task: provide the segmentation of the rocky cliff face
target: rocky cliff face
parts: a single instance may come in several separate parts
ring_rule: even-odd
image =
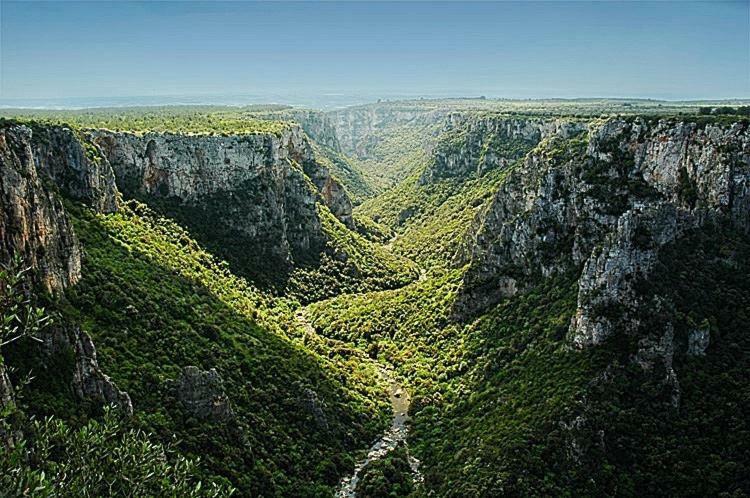
[[[156,133],[137,134],[100,131],[90,132],[93,139],[100,147],[115,170],[119,185],[125,194],[174,201],[183,206],[196,207],[212,218],[211,223],[221,224],[255,242],[248,250],[266,254],[289,264],[300,255],[322,245],[323,237],[316,207],[316,201],[323,201],[341,221],[351,226],[351,203],[345,191],[331,175],[329,170],[316,162],[310,145],[301,129],[291,125],[279,135],[263,134],[228,136],[189,135]]]
[[[81,267],[81,252],[79,243],[61,202],[47,176],[36,167],[35,144],[32,140],[32,129],[21,125],[6,125],[0,129],[0,161],[2,168],[0,181],[0,257],[7,262],[12,253],[18,253],[34,270],[33,277],[47,292],[58,293],[79,280]]]
[[[455,113],[447,116],[444,139],[440,141],[433,154],[433,162],[424,171],[419,180],[420,184],[428,184],[444,178],[468,178],[480,176],[488,170],[507,167],[518,159],[523,157],[542,140],[552,136],[556,136],[567,139],[586,129],[585,123],[577,121],[558,119],[554,120],[511,118],[488,115],[476,115]]]
[[[65,195],[75,200],[80,201],[101,213],[108,213],[116,211],[118,207],[118,194],[113,170],[98,148],[79,133],[65,127],[53,126],[35,126],[33,134],[34,161],[39,171],[44,172]]]
[[[57,190],[101,212],[109,212],[117,209],[118,192],[115,186],[113,172],[94,145],[86,142],[68,128],[53,126],[45,127],[8,124],[0,127],[0,260],[6,261],[16,252],[32,270],[31,275],[35,285],[50,293],[59,294],[79,280],[81,275],[81,247]],[[119,406],[127,413],[133,413],[128,395],[118,390],[112,381],[99,369],[94,346],[87,334],[76,327],[60,325],[43,332],[44,348],[48,354],[58,354],[67,347],[73,351],[75,366],[72,388],[81,398]],[[3,365],[0,362],[0,401],[5,406],[11,399],[12,389]]]
[[[385,130],[405,125],[419,126],[440,123],[444,121],[449,114],[448,110],[432,110],[414,106],[382,105],[373,105],[357,106],[331,112],[327,114],[333,124],[340,148],[345,153],[363,159],[368,158],[373,145],[377,143],[379,137]]]
[[[639,326],[639,311],[649,297],[637,295],[634,282],[647,277],[661,247],[680,238],[685,232],[712,220],[722,219],[745,230],[750,229],[750,133],[744,124],[725,125],[662,121],[650,122],[638,118],[630,120],[614,119],[592,124],[585,138],[551,137],[543,141],[507,179],[486,211],[476,220],[476,234],[465,260],[471,262],[455,312],[461,316],[472,315],[494,303],[523,289],[532,279],[566,271],[580,271],[577,313],[570,327],[570,342],[580,348],[600,344],[617,331],[633,331]]]
[[[284,111],[263,113],[261,117],[268,119],[286,121],[292,121],[298,123],[309,137],[313,139],[316,143],[329,147],[336,151],[341,151],[341,147],[338,138],[334,124],[327,114],[320,111],[300,109],[289,109]]]

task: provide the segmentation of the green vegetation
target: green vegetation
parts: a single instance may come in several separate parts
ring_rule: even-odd
[[[30,435],[11,449],[6,449],[0,459],[0,488],[9,496],[57,497],[62,496],[93,498],[104,496],[138,497],[145,496],[216,497],[232,495],[234,490],[226,485],[213,482],[207,486],[193,476],[198,472],[198,462],[184,458],[168,447],[152,443],[149,436],[137,429],[126,429],[126,425],[110,410],[106,410],[102,422],[92,420],[79,429],[72,429],[63,421],[50,418],[35,422],[23,429]]]
[[[421,392],[432,392],[441,373],[455,368],[460,364],[461,344],[462,340],[458,326],[450,323],[450,313],[461,279],[461,270],[456,270],[415,282],[400,289],[356,295],[342,295],[329,300],[311,304],[307,309],[312,324],[322,335],[346,342],[366,352],[370,356],[392,365],[411,384]]]
[[[363,109],[378,107],[394,114],[420,112],[424,113],[437,112],[447,113],[451,112],[484,111],[520,116],[574,116],[597,117],[604,115],[646,115],[667,113],[691,115],[698,114],[700,107],[724,107],[747,106],[747,100],[725,101],[664,101],[652,99],[614,99],[592,98],[520,100],[505,99],[460,98],[430,99],[386,101],[375,104],[368,104],[357,107]]]
[[[708,114],[717,115],[727,115],[746,116],[750,116],[750,106],[742,106],[736,107],[724,106],[712,107],[706,106],[699,108],[699,114],[704,115]]]
[[[240,186],[230,196],[220,193],[205,196],[195,205],[180,202],[178,198],[164,198],[136,194],[137,198],[190,230],[192,236],[199,240],[203,246],[229,263],[232,272],[277,295],[284,295],[306,303],[346,292],[358,292],[403,286],[417,277],[415,265],[369,239],[378,237],[378,226],[367,220],[365,229],[360,216],[359,221],[368,238],[350,230],[337,219],[326,206],[319,203],[314,206],[322,229],[319,237],[309,233],[300,235],[309,237],[310,247],[304,250],[291,249],[292,262],[274,250],[283,236],[279,222],[252,236],[235,227],[232,222],[237,212],[252,213],[256,205],[268,201],[267,192],[273,187],[257,180]]]
[[[105,495],[134,496],[172,494],[191,497],[228,496],[234,489],[213,481],[205,487],[194,477],[197,472],[196,462],[174,453],[169,447],[151,443],[151,437],[140,430],[130,428],[107,408],[102,423],[92,420],[80,429],[74,430],[61,420],[50,418],[40,421],[28,420],[15,402],[23,399],[24,388],[31,380],[27,378],[19,380],[15,388],[6,382],[8,366],[0,355],[0,436],[4,450],[0,454],[0,490],[14,496],[70,496],[93,497]],[[0,268],[0,348],[16,345],[26,340],[42,341],[36,336],[51,324],[51,318],[44,309],[36,306],[26,289],[29,273],[17,256]]]
[[[372,462],[363,469],[361,480],[357,488],[357,495],[363,498],[407,497],[414,493],[416,488],[412,478],[406,447],[401,442],[396,448],[388,453],[384,458]]]
[[[371,143],[368,143],[364,158],[355,160],[374,190],[378,193],[385,191],[407,177],[413,171],[426,162],[429,157],[429,149],[435,141],[439,131],[438,125],[404,125],[385,129],[375,136],[371,137]]]
[[[309,303],[344,293],[363,292],[401,287],[417,278],[417,266],[407,259],[393,254],[385,248],[346,228],[340,221],[335,218],[325,206],[317,205],[323,230],[326,235],[326,243],[315,266],[299,266],[292,271],[287,288],[288,295],[293,296],[303,303]]]
[[[66,320],[80,322],[97,343],[100,365],[121,388],[131,393],[137,425],[167,440],[176,434],[180,453],[201,458],[200,469],[204,481],[219,475],[229,479],[241,494],[318,495],[327,491],[353,464],[348,452],[365,445],[385,422],[386,402],[379,400],[384,396],[373,366],[357,360],[355,353],[324,345],[304,331],[285,304],[253,290],[202,249],[177,224],[157,216],[142,204],[131,203],[115,215],[91,215],[86,209],[69,206],[86,252],[82,281],[69,293],[69,303],[61,308]],[[174,381],[187,364],[206,370],[215,367],[224,380],[224,387],[236,415],[229,424],[196,418],[176,399]],[[324,431],[316,423],[315,414],[305,408],[306,390],[316,392],[328,426]],[[45,407],[35,407],[44,415]]]
[[[446,377],[434,392],[415,402],[422,408],[415,415],[413,452],[422,460],[426,485],[440,496],[484,496],[491,492],[514,496],[559,496],[571,491],[565,484],[573,469],[565,468],[564,430],[559,423],[573,407],[576,400],[602,361],[587,353],[571,351],[564,340],[568,325],[575,308],[576,285],[572,277],[568,276],[545,281],[524,294],[504,302],[461,332],[464,342],[463,368]]]
[[[370,218],[388,227],[397,234],[391,245],[394,252],[416,261],[426,268],[446,268],[454,262],[471,229],[477,214],[491,201],[493,193],[505,178],[510,168],[492,170],[480,178],[450,178],[423,184],[418,181],[426,167],[424,164],[401,183],[371,201],[367,201],[355,211],[357,215]]]
[[[155,132],[166,132],[191,134],[229,135],[244,134],[279,134],[288,127],[288,123],[259,118],[251,111],[232,108],[218,108],[202,106],[190,107],[177,107],[89,109],[80,111],[4,110],[2,115],[22,122],[31,120],[54,124],[61,124],[77,128],[103,128],[111,130],[140,133]]]
[[[29,276],[30,268],[26,267],[20,257],[14,254],[9,262],[0,265],[0,349],[24,338],[39,340],[36,336],[40,331],[50,324],[51,319],[43,307],[36,306],[26,290],[26,280]],[[0,366],[2,359],[0,354]]]
[[[23,317],[44,316],[26,300],[5,306],[15,318],[6,319],[2,337],[19,337],[2,352],[17,384],[32,367],[34,377],[18,404],[31,416],[59,416],[26,426],[32,437],[0,463],[0,486],[63,486],[94,497],[114,475],[139,481],[138,494],[156,495],[167,485],[187,496],[225,494],[233,487],[243,496],[328,496],[365,447],[387,426],[389,412],[378,362],[394,370],[412,396],[409,450],[403,445],[363,469],[358,492],[364,497],[417,496],[428,490],[438,496],[741,496],[749,490],[748,474],[750,337],[745,330],[750,314],[750,237],[720,218],[663,249],[652,277],[635,283],[638,296],[657,296],[639,309],[639,330],[618,332],[602,347],[574,351],[567,336],[577,305],[579,266],[526,278],[522,291],[466,322],[456,301],[464,281],[469,243],[485,210],[531,148],[551,167],[579,168],[589,199],[601,201],[605,216],[619,215],[636,201],[657,195],[644,181],[630,174],[635,159],[615,142],[601,145],[615,161],[586,158],[587,135],[548,138],[538,144],[489,136],[474,144],[480,167],[491,153],[509,159],[502,167],[447,175],[424,175],[438,164],[428,151],[464,151],[470,138],[465,131],[442,133],[437,125],[409,124],[373,131],[360,159],[353,160],[325,145],[315,144],[316,159],[342,179],[358,202],[351,231],[322,204],[314,205],[323,235],[284,267],[262,250],[277,233],[245,237],[215,222],[262,202],[262,185],[244,185],[231,201],[219,195],[194,209],[168,199],[129,200],[117,214],[97,215],[79,205],[67,204],[85,252],[82,281],[52,306],[63,324],[78,324],[94,338],[102,370],[132,396],[135,414],[128,423],[73,397],[69,387],[73,359],[69,350],[44,366],[30,350]],[[462,110],[506,116],[597,115],[603,112],[644,113],[651,119],[702,112],[695,102],[669,106],[648,100],[514,102],[475,100],[385,103],[394,110]],[[106,118],[134,127],[171,126],[189,132],[224,133],[257,119],[285,117],[287,109],[231,111],[223,108],[194,124],[189,110],[173,116],[166,111]],[[201,418],[182,404],[175,388],[184,366],[218,370],[233,410],[229,422]],[[674,330],[674,356],[645,370],[633,361],[643,339],[658,341]],[[698,202],[697,188],[685,169],[677,172],[679,202],[692,209]],[[710,334],[709,355],[687,354],[697,332]],[[409,451],[422,462],[424,489],[411,480]],[[650,248],[652,234],[639,225],[634,244]],[[729,113],[711,111],[698,125],[730,119]],[[105,118],[83,114],[75,122],[81,127]],[[558,246],[546,246],[541,257],[558,258]],[[566,185],[554,185],[555,195],[565,196]],[[670,367],[679,379],[677,402]],[[105,469],[96,468],[97,459],[111,462]]]
[[[365,177],[365,173],[361,169],[352,159],[346,157],[342,154],[329,147],[322,145],[315,145],[314,149],[316,161],[331,171],[332,176],[343,184],[354,206],[360,204],[364,199],[369,198],[375,195],[375,190]]]
[[[451,321],[451,310],[462,272],[458,271],[439,278],[429,278],[401,289],[353,297],[343,296],[309,306],[312,323],[321,334],[343,340],[396,367],[408,380],[415,395],[412,450],[421,461],[427,489],[434,490],[438,496],[481,496],[500,491],[512,495],[560,494],[566,491],[565,483],[571,469],[562,467],[560,440],[563,436],[559,421],[567,415],[593,375],[604,363],[604,359],[569,350],[564,340],[575,305],[577,286],[572,275],[542,282],[527,293],[504,302],[474,323],[464,326]]]

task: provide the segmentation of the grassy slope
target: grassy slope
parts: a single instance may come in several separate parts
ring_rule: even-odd
[[[82,282],[72,291],[66,312],[69,319],[81,321],[98,346],[101,366],[133,399],[138,422],[166,439],[176,432],[182,452],[203,457],[207,474],[226,475],[243,493],[271,495],[318,495],[353,465],[348,452],[367,444],[383,422],[385,404],[374,404],[381,394],[373,368],[343,349],[336,352],[295,325],[289,308],[253,290],[205,252],[177,225],[155,216],[142,205],[110,216],[95,216],[82,209],[74,209],[76,228],[86,251]],[[182,410],[170,383],[185,365],[196,365],[203,369],[216,368],[222,376],[237,417],[235,422],[224,426],[194,419]],[[316,426],[313,415],[303,407],[304,389],[310,387],[318,394],[328,422],[328,430]]]

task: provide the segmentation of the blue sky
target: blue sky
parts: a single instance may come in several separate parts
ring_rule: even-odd
[[[680,99],[750,97],[750,2],[504,2],[500,3],[276,2],[16,2],[0,0],[0,41],[1,99],[34,98],[246,94],[270,94],[464,95],[484,95],[496,97],[531,97],[622,96]]]

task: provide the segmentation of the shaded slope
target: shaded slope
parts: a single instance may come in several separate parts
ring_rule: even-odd
[[[167,436],[176,433],[186,454],[201,455],[206,463],[205,473],[227,476],[244,494],[262,495],[313,495],[336,483],[339,475],[349,468],[348,452],[368,440],[381,423],[379,408],[369,400],[378,397],[363,386],[376,384],[367,372],[340,357],[323,358],[291,340],[293,321],[285,319],[274,303],[248,288],[196,245],[181,228],[137,206],[114,215],[94,217],[83,210],[75,210],[76,225],[86,252],[81,283],[73,291],[66,313],[81,322],[99,344],[99,361],[115,380],[131,392],[138,420],[156,433]],[[234,415],[228,419],[213,420],[195,416],[175,396],[175,380],[186,365],[196,365],[202,370],[217,368]],[[343,388],[338,378],[347,377],[352,388]]]

